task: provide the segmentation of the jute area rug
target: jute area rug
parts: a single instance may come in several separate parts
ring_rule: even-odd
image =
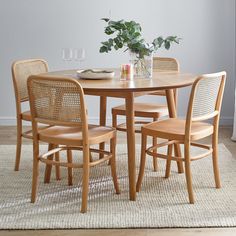
[[[117,145],[117,165],[120,187],[122,191],[120,195],[115,195],[110,173],[110,169],[108,165],[96,166],[91,171],[88,211],[85,215],[80,213],[81,199],[81,170],[74,170],[74,186],[67,186],[67,170],[62,168],[62,181],[55,181],[54,168],[51,184],[43,184],[44,164],[41,164],[38,196],[36,204],[30,204],[32,157],[32,145],[23,146],[20,172],[14,172],[15,146],[5,145],[0,145],[0,229],[60,229],[83,228],[149,228],[192,227],[229,227],[236,226],[236,161],[224,145],[219,144],[220,169],[222,184],[222,189],[215,189],[212,167],[212,162],[210,157],[192,163],[193,183],[196,201],[194,205],[188,204],[188,199],[184,174],[177,174],[176,163],[172,163],[172,173],[169,179],[164,179],[165,161],[159,160],[159,172],[153,172],[152,161],[151,157],[148,158],[141,192],[137,194],[137,201],[129,201],[127,166],[127,154],[125,145]],[[137,157],[140,157],[140,147],[137,145]],[[137,160],[137,173],[140,160]],[[75,158],[78,158],[78,153],[76,153]],[[198,150],[192,150],[196,154]]]

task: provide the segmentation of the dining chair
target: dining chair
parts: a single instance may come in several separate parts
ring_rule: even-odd
[[[12,65],[12,76],[14,88],[16,105],[17,130],[17,143],[16,148],[15,171],[19,170],[21,154],[22,142],[22,137],[29,139],[33,139],[32,130],[30,129],[24,132],[22,126],[23,121],[31,122],[31,114],[29,110],[23,112],[22,106],[24,103],[28,103],[29,100],[27,88],[27,80],[30,75],[33,75],[48,72],[48,65],[46,61],[42,59],[30,59],[26,60],[21,60],[15,61]],[[60,180],[61,176],[60,175],[60,171],[59,167],[56,167],[56,180]],[[50,172],[45,173],[45,183],[50,181]],[[48,148],[50,149],[53,148],[53,144],[50,144]],[[57,154],[56,159],[59,159],[59,156]]]
[[[167,104],[149,103],[139,103],[135,102],[134,105],[134,117],[151,118],[153,122],[154,121],[156,121],[160,118],[166,116],[169,114]],[[158,57],[154,57],[153,60],[153,69],[156,70],[164,72],[179,72],[179,65],[178,61],[174,58]],[[125,116],[126,114],[126,109],[124,104],[119,106],[115,107],[112,108],[112,123],[115,128],[120,131],[127,131],[126,124],[126,123],[117,124],[117,117],[120,116]],[[135,132],[137,133],[141,133],[140,125],[147,124],[148,123],[152,121],[143,121],[135,120],[135,124],[139,125],[135,127]],[[167,96],[164,90],[161,90],[147,95]],[[157,159],[156,157],[153,157],[153,163],[154,171],[157,171],[158,168]],[[177,104],[177,91],[175,88],[174,92],[175,100],[176,106]],[[154,136],[153,139],[153,145],[157,145],[157,140]]]
[[[143,126],[141,131],[142,135],[141,156],[139,175],[136,187],[136,191],[139,193],[144,174],[146,158],[146,154],[160,158],[166,159],[166,167],[165,176],[167,179],[170,175],[171,165],[172,160],[178,160],[181,158],[185,165],[185,172],[188,194],[190,203],[194,203],[194,198],[192,186],[191,170],[190,161],[195,161],[208,156],[212,153],[213,165],[213,169],[216,189],[221,187],[218,164],[218,133],[220,113],[226,77],[226,72],[222,72],[218,73],[203,75],[196,79],[192,87],[192,88],[189,100],[187,115],[185,121],[177,118],[172,118],[148,124]],[[154,146],[147,148],[147,138],[149,135],[168,140]],[[172,156],[172,150],[175,143],[184,145],[184,153],[183,157]],[[206,151],[198,155],[194,156],[190,155],[190,150],[191,146],[206,149]],[[208,136],[212,136],[212,142],[211,146],[195,142]],[[158,147],[168,146],[166,155],[154,152]],[[212,123],[208,121],[209,119],[213,119]]]
[[[120,193],[117,179],[115,158],[116,138],[116,131],[114,128],[88,124],[87,115],[84,98],[83,90],[79,82],[73,79],[65,78],[52,78],[38,75],[30,76],[28,80],[28,87],[30,106],[32,117],[33,141],[34,152],[33,163],[32,191],[31,200],[33,204],[36,200],[38,182],[39,168],[39,161],[51,165],[68,167],[69,177],[72,178],[72,168],[83,168],[82,181],[82,199],[81,212],[84,213],[87,211],[87,202],[89,187],[89,178],[90,168],[109,160],[111,164],[111,172],[116,193]],[[39,141],[43,142],[56,144],[58,147],[39,155]],[[62,151],[67,151],[67,161],[62,161],[52,160],[51,155]],[[106,151],[90,148],[91,145],[97,144],[110,141],[110,150]],[[74,156],[70,154],[72,150],[81,150],[83,154],[83,163],[73,162]],[[96,160],[90,160],[90,152],[103,153],[103,158]],[[43,130],[38,129],[38,123],[42,124],[53,125]]]

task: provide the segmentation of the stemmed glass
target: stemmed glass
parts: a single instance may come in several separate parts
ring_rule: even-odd
[[[85,49],[83,48],[62,48],[62,59],[66,62],[70,62],[74,61],[77,62],[79,61],[80,63],[85,60]],[[64,74],[67,76],[73,76],[75,75],[69,74]]]
[[[79,61],[81,62],[85,60],[85,49],[83,48],[74,48],[76,49],[68,48],[62,48],[62,59],[65,61],[73,61],[71,60]]]
[[[70,48],[62,48],[62,59],[65,61],[72,61],[73,57],[73,50]]]
[[[82,68],[81,63],[82,65],[82,63],[85,59],[85,49],[83,48],[75,48],[74,51],[74,59],[76,62],[80,62],[77,64],[80,64],[79,67]]]
[[[76,61],[80,61],[81,62],[85,60],[85,49],[83,48],[75,48],[74,51],[74,60]]]

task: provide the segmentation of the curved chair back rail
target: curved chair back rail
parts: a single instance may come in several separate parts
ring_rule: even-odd
[[[174,58],[162,57],[153,57],[153,67],[154,71],[155,69],[159,70],[168,71],[175,71],[173,72],[179,71],[179,65],[178,61]]]
[[[31,100],[30,104],[31,108],[32,117],[37,121],[41,123],[57,125],[74,126],[72,125],[80,126],[86,126],[87,121],[83,90],[80,84],[76,80],[64,78],[56,79],[49,78],[45,77],[35,76],[30,76],[28,80],[28,89]]]
[[[226,76],[226,72],[218,72],[220,73],[206,74],[198,78],[193,84],[190,96],[187,114],[186,119],[186,126],[185,124],[186,129],[185,133],[186,139],[190,135],[192,122],[199,121],[204,121],[214,117],[214,127],[218,127],[220,112],[222,103],[223,95],[225,84]]]
[[[42,59],[30,59],[28,60],[23,60],[17,61],[12,64],[12,74],[15,92],[16,96],[17,96],[17,100],[21,102],[28,101],[27,81],[28,77],[32,75],[35,75],[48,72],[48,66],[46,61]]]

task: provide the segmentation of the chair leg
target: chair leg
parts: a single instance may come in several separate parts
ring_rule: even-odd
[[[180,161],[176,161],[178,170],[178,173],[184,173],[183,161],[181,159]],[[181,157],[181,152],[179,144],[174,144],[174,148],[175,156]]]
[[[175,89],[174,91],[174,95],[175,107],[176,111],[178,107],[177,108],[178,104],[178,89]]]
[[[116,128],[117,126],[117,115],[116,114],[112,114],[112,127]]]
[[[31,201],[31,203],[34,203],[36,200],[38,184],[39,167],[39,161],[38,156],[39,150],[38,152],[38,147],[34,147],[33,165],[33,169],[32,184]]]
[[[153,157],[153,166],[155,173],[158,169],[157,157]],[[155,137],[153,137],[153,146],[156,146],[157,144],[157,138]],[[157,118],[153,118],[153,122],[157,121]],[[152,151],[155,153],[157,153],[157,150]]]
[[[73,185],[73,169],[72,167],[68,167],[68,185],[71,186]],[[67,150],[67,159],[68,163],[72,163],[72,152],[71,150]]]
[[[15,166],[14,170],[17,171],[19,171],[20,159],[21,155],[22,139],[22,121],[19,119],[17,119],[17,138],[16,153]]]
[[[83,172],[82,189],[82,200],[81,209],[81,213],[86,213],[87,211],[87,202],[88,198],[89,184],[89,174],[90,170],[89,161],[89,147],[85,148],[84,147],[83,154]]]
[[[193,204],[194,202],[194,198],[192,184],[191,170],[190,163],[190,143],[186,144],[185,145],[184,151],[185,165],[185,173],[187,185],[188,194],[189,196],[189,200],[190,204]]]
[[[157,157],[154,157],[153,155],[153,167],[155,172],[157,172],[158,168]],[[155,137],[153,137],[153,146],[156,146],[157,144],[157,138]],[[154,150],[153,153],[156,153],[157,151],[158,150]]]
[[[117,127],[117,115],[116,114],[112,114],[112,127],[115,128]],[[108,165],[111,165],[111,158],[108,162]]]
[[[44,182],[45,183],[50,183],[51,173],[52,165],[47,164],[45,169]],[[54,145],[53,144],[49,144],[48,147],[48,151],[52,150],[54,147]],[[53,155],[51,155],[47,157],[48,158],[46,159],[53,160]]]
[[[112,127],[115,128],[117,127],[117,115],[112,113]],[[108,165],[111,165],[111,158],[108,163]]]
[[[171,161],[172,151],[173,145],[171,144],[172,145],[168,145],[168,151],[167,153],[168,157],[167,155],[166,167],[165,178],[169,178],[170,174],[171,166]]]
[[[111,139],[110,144],[110,151],[112,154],[112,158],[110,160],[111,172],[113,180],[114,186],[116,193],[116,194],[120,194],[119,184],[118,183],[116,169],[116,137],[115,137]]]
[[[215,183],[216,188],[221,188],[221,185],[220,176],[218,162],[218,133],[219,132],[215,131],[212,137],[212,142],[213,154],[212,152],[213,167]]]
[[[90,150],[90,156],[89,154],[90,160],[90,162],[93,162],[92,152]]]
[[[136,186],[136,192],[139,192],[141,187],[141,184],[143,179],[145,166],[146,158],[146,150],[147,136],[143,134],[142,133],[141,141],[142,145],[141,143],[141,151],[140,168],[138,178],[138,180]]]
[[[56,180],[61,180],[61,176],[60,167],[61,166],[57,165],[55,167],[56,176]],[[60,160],[60,156],[59,152],[56,152],[55,155],[55,160],[59,162]]]

